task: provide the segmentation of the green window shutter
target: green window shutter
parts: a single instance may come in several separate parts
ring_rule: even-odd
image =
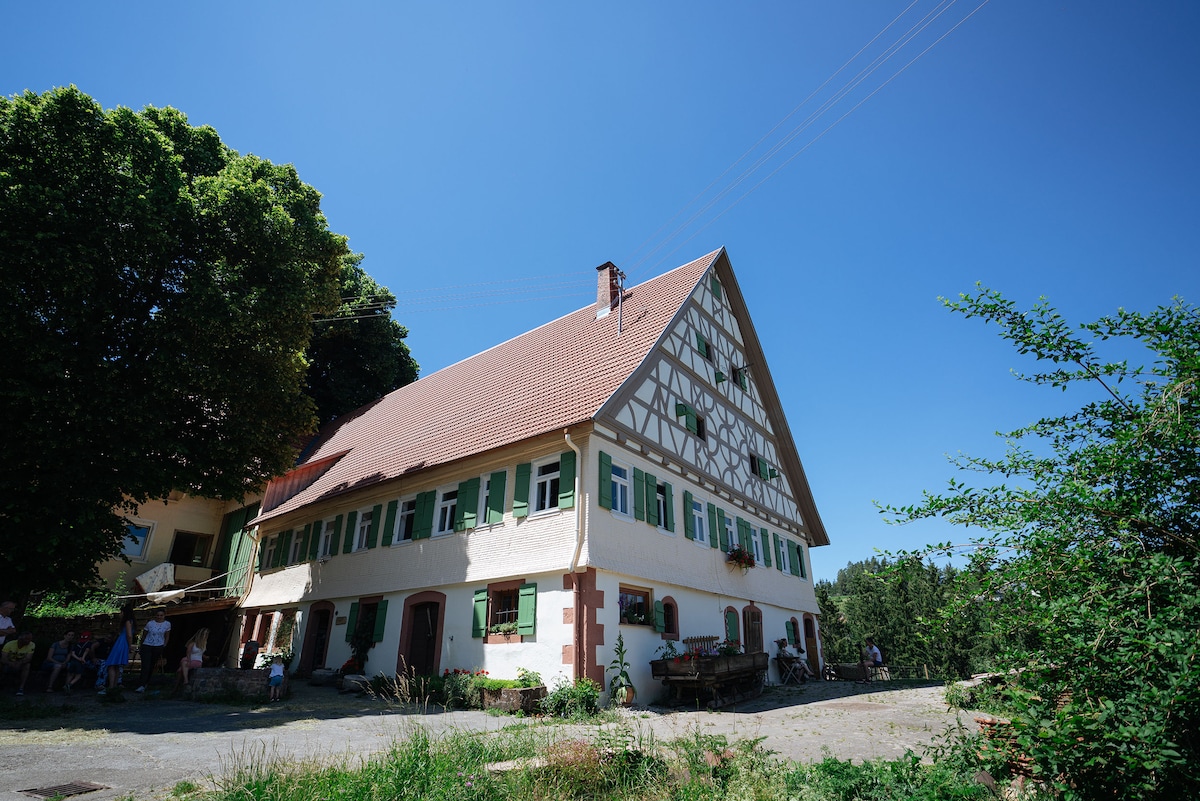
[[[646,507],[647,499],[646,492],[645,475],[643,471],[635,467],[633,471],[634,511],[635,520],[646,520]]]
[[[665,609],[661,600],[654,601],[654,630],[660,634],[665,631]]]
[[[746,371],[746,368],[739,368],[736,373],[737,382],[742,390],[748,390],[748,383]]]
[[[796,543],[787,539],[786,544],[788,550],[789,562],[789,569],[792,575],[799,576],[800,574],[798,553]]]
[[[752,550],[748,541],[749,533],[749,523],[743,519],[739,517],[736,520],[736,526],[738,541],[738,546],[745,550],[750,551]]]
[[[380,643],[384,638],[386,627],[386,616],[388,601],[385,599],[378,602],[374,627],[372,635],[372,643]]]
[[[776,558],[776,569],[782,571],[783,569],[783,558],[782,543],[781,539],[777,533],[773,533],[772,536],[774,544],[774,551]]]
[[[798,544],[797,547],[797,561],[799,572],[799,576],[806,579],[807,575],[805,565],[803,546]]]
[[[788,620],[786,623],[786,630],[788,643],[794,646],[797,642],[797,635],[796,628],[792,620]]]
[[[764,528],[761,531],[761,548],[765,566],[768,567],[772,566],[771,545],[768,529]]]
[[[759,478],[765,480],[768,478],[769,472],[769,464],[761,457],[757,459],[757,473]]]
[[[528,516],[529,510],[529,498],[531,463],[517,464],[514,486],[513,517],[522,518]]]
[[[718,511],[714,504],[710,502],[707,507],[709,526],[709,538],[710,546],[715,549],[720,547],[719,543],[718,526]]]
[[[347,643],[352,641],[357,623],[359,608],[359,602],[352,602],[348,618],[345,636]]]
[[[685,537],[690,540],[695,540],[695,532],[694,519],[692,513],[693,494],[685,489],[683,497],[684,529]]]
[[[393,541],[393,536],[399,500],[397,499],[389,502],[387,506],[383,535],[382,546],[390,546]]]
[[[710,283],[712,292],[715,298],[719,301],[722,297],[722,288],[717,278],[714,274],[710,276]]]
[[[646,522],[654,526],[658,526],[663,522],[659,520],[658,513],[658,507],[657,480],[655,476],[645,473],[644,476],[644,483],[647,502],[646,507]]]
[[[334,522],[334,530],[331,537],[331,555],[337,555],[341,536],[343,522],[343,515],[336,515]]]
[[[715,383],[719,384],[725,381],[726,377],[724,373],[719,370],[715,370]]]
[[[281,534],[275,536],[275,548],[272,560],[271,567],[277,567],[281,565],[283,560],[283,550],[282,543],[283,535]]]
[[[535,634],[536,628],[536,608],[537,592],[535,583],[528,583],[520,586],[518,600],[518,634],[525,636],[531,636]]]
[[[498,471],[489,475],[489,496],[487,513],[487,522],[490,524],[503,522],[507,471]]]
[[[295,534],[293,530],[288,530],[285,535],[284,549],[284,564],[292,564],[291,557],[292,549]]]
[[[436,490],[418,494],[417,498],[416,517],[414,525],[413,540],[431,537],[436,500]]]
[[[696,412],[693,408],[689,407],[685,419],[685,426],[690,433],[698,434],[698,416]]]
[[[599,492],[599,507],[607,509],[612,509],[612,487],[611,483],[612,479],[611,458],[607,453],[601,451],[599,454],[599,468],[598,472]]]
[[[311,530],[308,553],[310,559],[315,559],[319,556],[320,544],[324,528],[324,520],[312,522],[309,526]]]
[[[477,524],[477,514],[480,483],[479,478],[472,478],[459,484],[458,489],[454,527],[455,532],[475,528]]]
[[[574,508],[575,502],[576,455],[574,451],[568,451],[560,454],[559,509]]]
[[[719,536],[719,544],[720,550],[726,553],[730,550],[731,544],[729,540],[728,532],[725,523],[726,519],[723,510],[717,508],[717,520]]]
[[[373,507],[372,514],[372,521],[368,533],[366,546],[369,549],[375,548],[378,543],[378,538],[380,527],[382,522],[383,508],[383,504],[378,504]]]
[[[732,610],[726,610],[725,615],[725,639],[729,641],[737,641],[740,639],[739,634],[738,615],[736,611]]]
[[[680,402],[676,402],[675,413],[677,417],[685,416],[687,413],[689,408],[687,404]]]
[[[708,360],[709,357],[709,345],[705,337],[697,331],[696,337],[697,349],[701,356]]]
[[[474,591],[473,615],[472,620],[472,637],[479,638],[483,637],[486,633],[487,625],[487,604],[488,598],[486,589]]]
[[[667,531],[675,532],[675,523],[673,501],[672,487],[670,483],[664,482],[664,507],[665,519],[659,522]]]
[[[358,515],[357,511],[352,511],[347,516],[347,521],[344,535],[342,553],[349,553],[353,551],[355,544],[355,531]]]

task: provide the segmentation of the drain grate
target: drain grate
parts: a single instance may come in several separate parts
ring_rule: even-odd
[[[82,794],[104,789],[110,789],[105,786],[87,782],[73,782],[50,787],[29,789],[20,791],[21,793],[39,798],[58,798]]]

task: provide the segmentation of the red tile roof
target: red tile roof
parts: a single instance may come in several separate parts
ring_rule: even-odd
[[[618,313],[597,319],[594,303],[425,377],[335,421],[320,432],[305,454],[299,468],[344,453],[329,469],[291,497],[267,489],[268,500],[284,496],[273,509],[265,504],[258,523],[340,494],[501,447],[591,419],[646,358],[705,273],[723,251],[718,250],[625,291],[622,331],[618,337]],[[286,475],[271,484],[289,482]]]

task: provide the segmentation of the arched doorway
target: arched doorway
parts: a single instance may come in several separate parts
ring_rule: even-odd
[[[820,675],[820,659],[818,653],[818,644],[817,635],[815,627],[815,621],[811,614],[805,613],[803,622],[806,656],[809,667],[815,675]]]
[[[300,675],[310,675],[314,670],[326,667],[325,663],[335,608],[331,602],[321,601],[311,605],[305,630],[305,636],[298,671]]]
[[[407,672],[419,675],[437,675],[439,668],[446,597],[442,592],[426,591],[408,597],[404,603],[399,652],[397,662],[397,672]]]

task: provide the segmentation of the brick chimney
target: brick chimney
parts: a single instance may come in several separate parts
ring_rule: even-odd
[[[598,276],[596,314],[597,319],[607,316],[616,305],[620,295],[619,269],[610,261],[597,267]]]

